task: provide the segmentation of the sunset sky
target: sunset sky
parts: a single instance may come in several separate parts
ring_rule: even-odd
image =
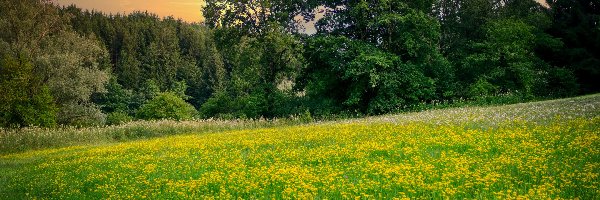
[[[202,0],[53,0],[60,5],[67,5],[74,4],[83,9],[96,10],[114,14],[119,13],[129,13],[136,10],[143,11],[148,11],[157,14],[162,17],[173,15],[176,18],[181,18],[185,21],[190,22],[198,22],[202,21],[201,8],[204,4]],[[545,0],[537,0],[541,2]]]
[[[114,14],[119,13],[129,13],[136,10],[143,11],[148,11],[157,14],[162,17],[173,15],[176,18],[181,18],[185,21],[192,22],[198,22],[202,20],[201,8],[203,5],[203,0],[52,0],[60,5],[69,5],[74,4],[83,9],[96,10]]]

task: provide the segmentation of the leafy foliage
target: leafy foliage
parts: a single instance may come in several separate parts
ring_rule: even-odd
[[[137,115],[139,118],[148,120],[165,119],[183,120],[192,119],[197,113],[196,109],[176,94],[171,92],[164,92],[159,94],[151,100],[145,104],[138,110]]]
[[[54,103],[53,99],[47,86],[43,85],[40,77],[33,73],[33,67],[31,63],[22,56],[15,58],[5,53],[0,61],[0,91],[2,91],[2,95],[0,95],[0,127],[18,127],[34,125],[35,126],[52,126],[56,125],[56,113],[58,109]]]
[[[343,105],[342,110],[346,109],[375,114],[398,110],[408,105],[430,98],[434,94],[433,80],[426,77],[416,66],[409,63],[403,63],[399,57],[393,54],[384,52],[367,43],[351,40],[344,37],[323,37],[308,41],[307,50],[310,63],[315,68],[308,68],[304,78],[308,97],[319,99],[324,103],[333,102],[339,105]]]
[[[85,38],[80,36],[75,33],[66,32],[57,35],[43,44],[44,54],[36,58],[36,65],[42,75],[47,82],[51,92],[60,108],[57,120],[62,124],[80,124],[81,119],[91,120],[97,122],[86,122],[83,124],[103,124],[103,117],[96,105],[91,102],[92,93],[105,92],[104,84],[108,81],[108,73],[107,69],[108,59],[106,50],[98,41],[93,38]]]
[[[205,24],[191,24],[169,17],[161,18],[149,12],[109,15],[100,12],[83,10],[74,6],[59,7],[46,0],[0,0],[0,44],[2,58],[1,87],[7,93],[2,98],[2,118],[0,126],[51,126],[58,124],[82,126],[116,124],[137,118],[154,119],[171,116],[164,113],[154,117],[148,110],[159,109],[157,99],[167,93],[192,106],[205,118],[267,118],[307,116],[321,118],[331,115],[350,116],[370,115],[401,111],[441,102],[460,102],[466,99],[477,102],[518,101],[540,98],[564,97],[600,91],[594,80],[598,73],[598,2],[587,0],[551,0],[546,8],[534,0],[360,0],[356,1],[324,0],[299,1],[295,0],[208,0],[203,10]],[[317,34],[303,35],[301,29],[314,23]]]
[[[106,120],[106,124],[109,125],[120,125],[129,122],[133,121],[133,117],[132,117],[127,113],[122,112],[118,111],[119,112],[113,112],[107,115]]]
[[[45,125],[52,124],[54,120],[62,124],[79,125],[83,119],[94,121],[84,124],[102,124],[104,119],[102,114],[90,100],[92,93],[104,91],[104,84],[108,79],[108,56],[106,50],[93,36],[87,37],[82,36],[69,30],[66,21],[66,16],[60,14],[58,9],[48,2],[41,0],[12,1],[3,1],[2,5],[10,5],[2,8],[2,18],[0,25],[3,30],[10,30],[1,37],[3,43],[7,44],[9,50],[6,54],[19,55],[22,64],[25,60],[30,60],[32,67],[28,68],[23,64],[13,66],[22,67],[23,72],[28,73],[33,77],[37,77],[38,81],[32,82],[26,86],[33,89],[47,87],[50,92],[40,99],[36,96],[30,96],[29,99],[36,102],[30,103],[17,111],[13,110],[13,116],[19,112],[34,113],[38,107],[46,118],[56,118],[41,124],[37,122],[33,124]],[[55,103],[58,109],[57,114],[49,114],[55,111],[46,112],[44,108],[53,108]]]
[[[600,6],[598,1],[594,0],[548,0],[550,7],[550,15],[553,21],[548,30],[549,35],[560,38],[564,44],[564,48],[556,49],[545,54],[547,60],[551,61],[555,66],[560,66],[573,72],[577,78],[577,82],[581,87],[581,93],[592,93],[600,91],[600,85],[596,79],[600,74],[600,34]]]
[[[467,74],[463,74],[464,78],[473,80],[474,84],[479,84],[478,88],[482,88],[485,83],[493,84],[486,88],[497,87],[497,92],[519,91],[529,96],[532,92],[535,73],[533,46],[534,36],[531,32],[531,27],[521,21],[509,20],[502,20],[489,23],[486,29],[486,40],[482,43],[475,43],[473,46],[477,53],[472,54],[464,60],[463,69]]]

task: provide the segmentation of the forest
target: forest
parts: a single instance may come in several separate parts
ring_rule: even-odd
[[[9,128],[23,127],[90,126],[112,125],[137,120],[215,118],[230,119],[286,118],[292,116],[312,117],[374,115],[406,111],[422,105],[449,104],[456,102],[522,102],[537,99],[552,99],[600,92],[600,62],[600,0],[549,0],[543,5],[533,0],[207,0],[202,11],[204,22],[189,23],[171,17],[161,18],[147,11],[115,15],[81,9],[74,6],[58,6],[47,0],[0,0],[0,127]],[[309,22],[315,22],[316,33],[306,34]]]

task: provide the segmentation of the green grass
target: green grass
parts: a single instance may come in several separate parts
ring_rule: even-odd
[[[296,125],[302,123],[301,121],[292,119],[254,120],[211,120],[177,121],[170,120],[148,121],[140,121],[132,122],[122,125],[99,127],[89,127],[85,128],[73,127],[45,128],[31,127],[19,129],[0,129],[0,155],[4,155],[12,153],[17,153],[32,150],[37,150],[82,145],[102,145],[121,142],[150,139],[176,135],[210,133],[227,131],[271,127],[276,127]]]
[[[576,98],[492,107],[467,107],[299,125],[288,122],[245,121],[141,122],[121,126],[102,128],[55,130],[32,129],[22,137],[13,132],[2,136],[3,150],[21,146],[21,149],[3,152],[0,157],[0,199],[48,198],[53,199],[126,198],[182,198],[307,199],[344,199],[348,198],[381,199],[397,198],[504,199],[529,198],[537,199],[556,198],[594,199],[600,195],[600,94]],[[42,143],[45,138],[60,141],[62,137],[69,142]],[[147,138],[131,142],[130,138]],[[13,140],[27,138],[27,142]],[[30,150],[32,145],[41,150]]]

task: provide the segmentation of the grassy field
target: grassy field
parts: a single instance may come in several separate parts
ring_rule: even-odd
[[[284,125],[265,128],[250,126],[236,130],[226,129],[126,142],[110,142],[12,153],[6,152],[0,155],[0,198],[7,199],[33,198],[74,199],[107,198],[114,199],[133,198],[170,199],[174,198],[261,199],[389,199],[397,198],[454,199],[508,199],[529,198],[533,199],[564,198],[597,199],[600,195],[600,94],[578,98],[493,107],[474,107],[438,110],[295,126]],[[3,136],[3,144],[20,144],[11,133]]]

